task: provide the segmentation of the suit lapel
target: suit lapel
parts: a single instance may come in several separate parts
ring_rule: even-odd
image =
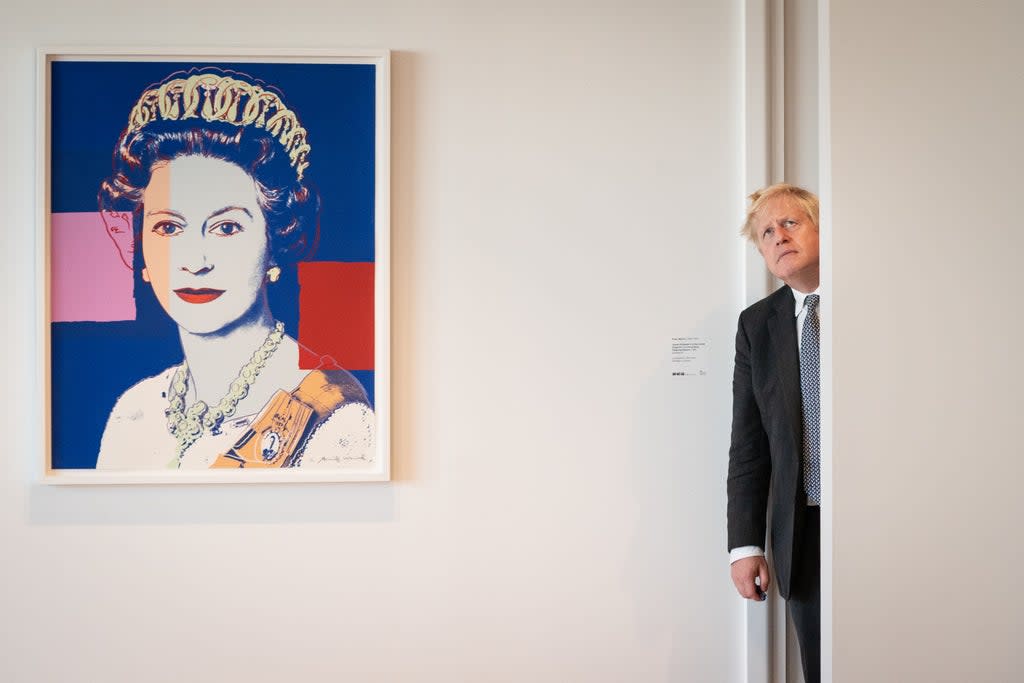
[[[772,347],[772,358],[776,359],[778,365],[776,369],[785,406],[785,412],[792,429],[788,432],[794,435],[794,447],[799,449],[802,437],[802,412],[800,390],[799,356],[794,309],[794,299],[789,286],[783,288],[776,295],[774,311],[768,322],[769,331]]]

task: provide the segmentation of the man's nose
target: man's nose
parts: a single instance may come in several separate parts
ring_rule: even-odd
[[[778,245],[783,244],[789,241],[789,235],[787,231],[780,225],[775,232],[775,244]]]

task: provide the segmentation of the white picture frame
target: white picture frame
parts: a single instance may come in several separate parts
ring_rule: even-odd
[[[193,49],[43,49],[38,50],[37,175],[37,249],[43,420],[41,482],[48,484],[163,484],[345,482],[390,480],[390,54],[387,50]],[[177,333],[177,343],[160,335],[159,324],[141,321],[162,300],[139,283],[149,276],[145,239],[140,226],[150,219],[141,202],[123,216],[133,235],[130,249],[123,231],[110,225],[120,214],[109,206],[88,207],[88,187],[100,188],[97,155],[115,128],[121,133],[106,142],[106,178],[127,177],[134,161],[115,161],[138,123],[144,92],[164,127],[195,125],[273,135],[277,160],[288,161],[298,180],[281,172],[281,163],[267,171],[296,197],[312,187],[321,199],[319,248],[311,258],[285,265],[252,290],[256,307],[260,296],[288,301],[289,286],[297,290],[296,303],[281,305],[284,334],[234,407],[263,403],[246,427],[239,412],[208,424],[191,444],[169,425],[199,401],[195,369],[182,368],[184,340],[223,340],[225,366],[250,355],[238,330],[256,330],[257,313],[250,313],[211,332],[183,319],[180,310],[213,310],[242,288],[182,288],[167,294],[164,328]],[[260,395],[260,376],[270,385],[283,354],[295,351],[302,373],[323,370],[324,392],[310,398],[291,386],[282,386],[289,408],[270,412]],[[160,98],[191,77],[214,73],[245,92],[233,113],[203,110],[206,101],[227,107],[229,87],[200,84],[181,95],[177,111]],[[307,252],[316,236],[305,220],[305,232],[267,227],[266,265],[275,266],[295,251],[293,233]],[[190,235],[229,237],[253,229],[181,218],[182,226],[159,227],[160,238]],[[267,90],[267,121],[284,108],[301,134],[252,122],[246,104]],[[238,456],[240,440],[213,457],[192,455],[232,435],[232,428],[265,439],[246,456]],[[162,387],[171,376],[163,421],[155,413],[150,389]],[[203,98],[189,123],[182,114],[192,96]],[[122,432],[97,424],[102,419],[142,430]],[[223,273],[245,260],[234,254],[221,260]],[[264,209],[264,224],[289,219],[286,207],[270,218]],[[172,443],[167,465],[153,466]],[[291,467],[263,467],[260,461],[297,464]],[[266,195],[255,182],[260,207],[267,205]],[[338,405],[317,402],[331,391]],[[205,461],[242,465],[204,468]],[[183,194],[185,185],[175,181],[173,197]],[[121,202],[137,196],[127,191],[115,195]],[[282,423],[281,437],[265,425]],[[214,164],[235,159],[209,154]],[[112,129],[111,118],[119,108],[121,120]],[[229,393],[212,409],[230,404]],[[118,270],[111,256],[117,256],[126,273]],[[166,272],[182,271],[172,260]],[[167,254],[180,254],[180,240]],[[168,361],[164,374],[152,370]],[[216,413],[208,409],[200,423]],[[176,411],[175,396],[185,405]]]

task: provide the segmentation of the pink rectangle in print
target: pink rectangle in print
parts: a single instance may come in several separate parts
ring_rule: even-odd
[[[136,315],[133,287],[133,273],[129,266],[131,262],[131,223],[129,214],[109,214],[110,220],[106,223],[99,212],[51,213],[50,271],[51,275],[51,322],[93,321],[100,322],[134,320]]]

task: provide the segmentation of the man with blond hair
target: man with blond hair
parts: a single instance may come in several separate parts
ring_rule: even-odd
[[[741,597],[762,601],[772,580],[765,554],[770,509],[772,565],[778,591],[786,600],[798,637],[806,683],[820,682],[820,540],[819,253],[818,199],[813,193],[793,185],[777,184],[753,193],[743,232],[757,247],[771,273],[786,285],[743,311],[739,317],[733,385],[733,416],[728,475],[728,539],[732,579]]]

